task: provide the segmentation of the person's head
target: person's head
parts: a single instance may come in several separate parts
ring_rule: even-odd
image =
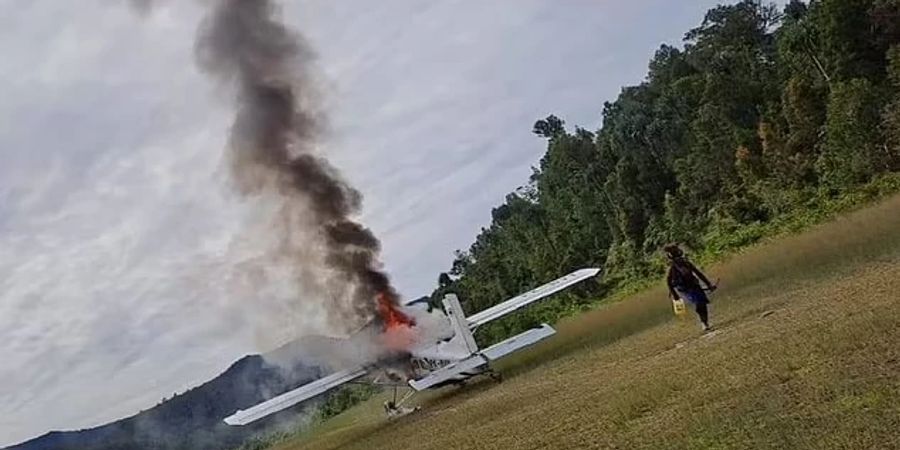
[[[684,257],[684,253],[678,245],[679,244],[672,243],[664,246],[663,251],[668,259],[673,260],[679,259]]]

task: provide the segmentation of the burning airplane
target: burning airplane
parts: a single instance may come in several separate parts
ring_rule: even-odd
[[[407,387],[413,392],[465,380],[480,374],[494,375],[490,362],[553,335],[555,331],[546,324],[480,350],[472,333],[482,325],[598,274],[599,269],[582,269],[467,318],[454,294],[444,297],[440,328],[427,326],[417,321],[417,305],[403,306],[380,262],[380,242],[374,234],[354,218],[361,212],[362,197],[327,160],[318,139],[324,118],[316,105],[315,77],[309,74],[315,55],[302,37],[279,20],[279,10],[272,0],[222,0],[206,3],[210,9],[199,30],[195,46],[198,68],[232,93],[236,109],[227,151],[234,186],[239,196],[274,206],[271,233],[277,243],[269,255],[272,262],[288,270],[298,289],[297,301],[318,301],[327,314],[327,327],[336,331],[359,330],[347,339],[352,354],[334,373],[224,419],[230,425],[247,424],[345,384],[372,375],[371,381],[396,388]],[[399,411],[401,401],[390,405],[389,412]]]
[[[415,304],[403,308],[378,296],[379,320],[382,325],[377,341],[385,349],[378,359],[341,370],[245,410],[240,410],[223,420],[230,425],[246,425],[329,391],[345,384],[369,377],[369,382],[393,388],[396,396],[397,389],[408,388],[408,393],[399,401],[392,401],[385,405],[389,416],[404,412],[402,403],[416,392],[462,382],[476,376],[487,375],[499,380],[500,376],[491,368],[491,362],[548,338],[556,332],[549,324],[543,324],[483,349],[479,348],[474,338],[474,332],[480,326],[503,317],[522,308],[597,275],[600,270],[595,268],[579,270],[482,311],[467,317],[464,312],[456,295],[448,294],[443,299],[443,318],[449,325],[446,335],[423,339],[411,308],[421,307]],[[371,337],[362,331],[348,339],[366,341]]]

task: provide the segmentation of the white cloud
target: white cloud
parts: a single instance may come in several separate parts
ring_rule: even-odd
[[[111,0],[77,2],[0,0],[0,81],[5,88],[0,103],[0,337],[0,446],[51,430],[92,426],[148,408],[164,397],[212,377],[244,353],[260,350],[292,334],[316,331],[318,309],[298,306],[289,283],[253,284],[265,236],[247,233],[266,206],[242,201],[232,195],[220,160],[228,126],[227,102],[193,67],[192,36],[201,13],[194,2],[170,2],[141,20]],[[448,268],[454,248],[465,248],[489,218],[490,208],[526,179],[543,150],[543,142],[530,134],[531,122],[552,112],[589,129],[597,125],[601,103],[614,97],[621,85],[640,80],[651,52],[661,41],[675,41],[714,1],[694,2],[688,7],[661,0],[630,2],[511,0],[488,2],[395,0],[378,2],[310,0],[288,6],[285,17],[304,30],[319,52],[332,126],[328,143],[336,163],[366,195],[365,220],[383,237],[386,265],[407,297],[427,294],[439,272]],[[274,332],[260,336],[259,323]]]

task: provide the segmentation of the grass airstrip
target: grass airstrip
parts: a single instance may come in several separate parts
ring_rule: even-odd
[[[900,448],[900,195],[799,234],[770,240],[705,269],[714,278],[721,278],[721,288],[712,298],[713,333],[702,335],[692,315],[676,319],[661,285],[558,323],[559,334],[545,343],[498,363],[505,376],[503,384],[485,380],[460,388],[449,388],[418,398],[421,411],[395,420],[384,419],[380,396],[351,409],[301,437],[274,447],[279,450],[310,449],[531,449],[556,448],[865,449]]]

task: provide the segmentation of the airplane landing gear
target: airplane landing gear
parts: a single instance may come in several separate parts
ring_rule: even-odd
[[[397,396],[398,392],[398,388],[394,385],[393,390],[393,399],[391,400],[385,401],[383,405],[386,416],[390,419],[400,417],[419,410],[418,406],[410,408],[411,407],[404,407],[403,404],[416,393],[413,389],[409,391],[398,400]]]

